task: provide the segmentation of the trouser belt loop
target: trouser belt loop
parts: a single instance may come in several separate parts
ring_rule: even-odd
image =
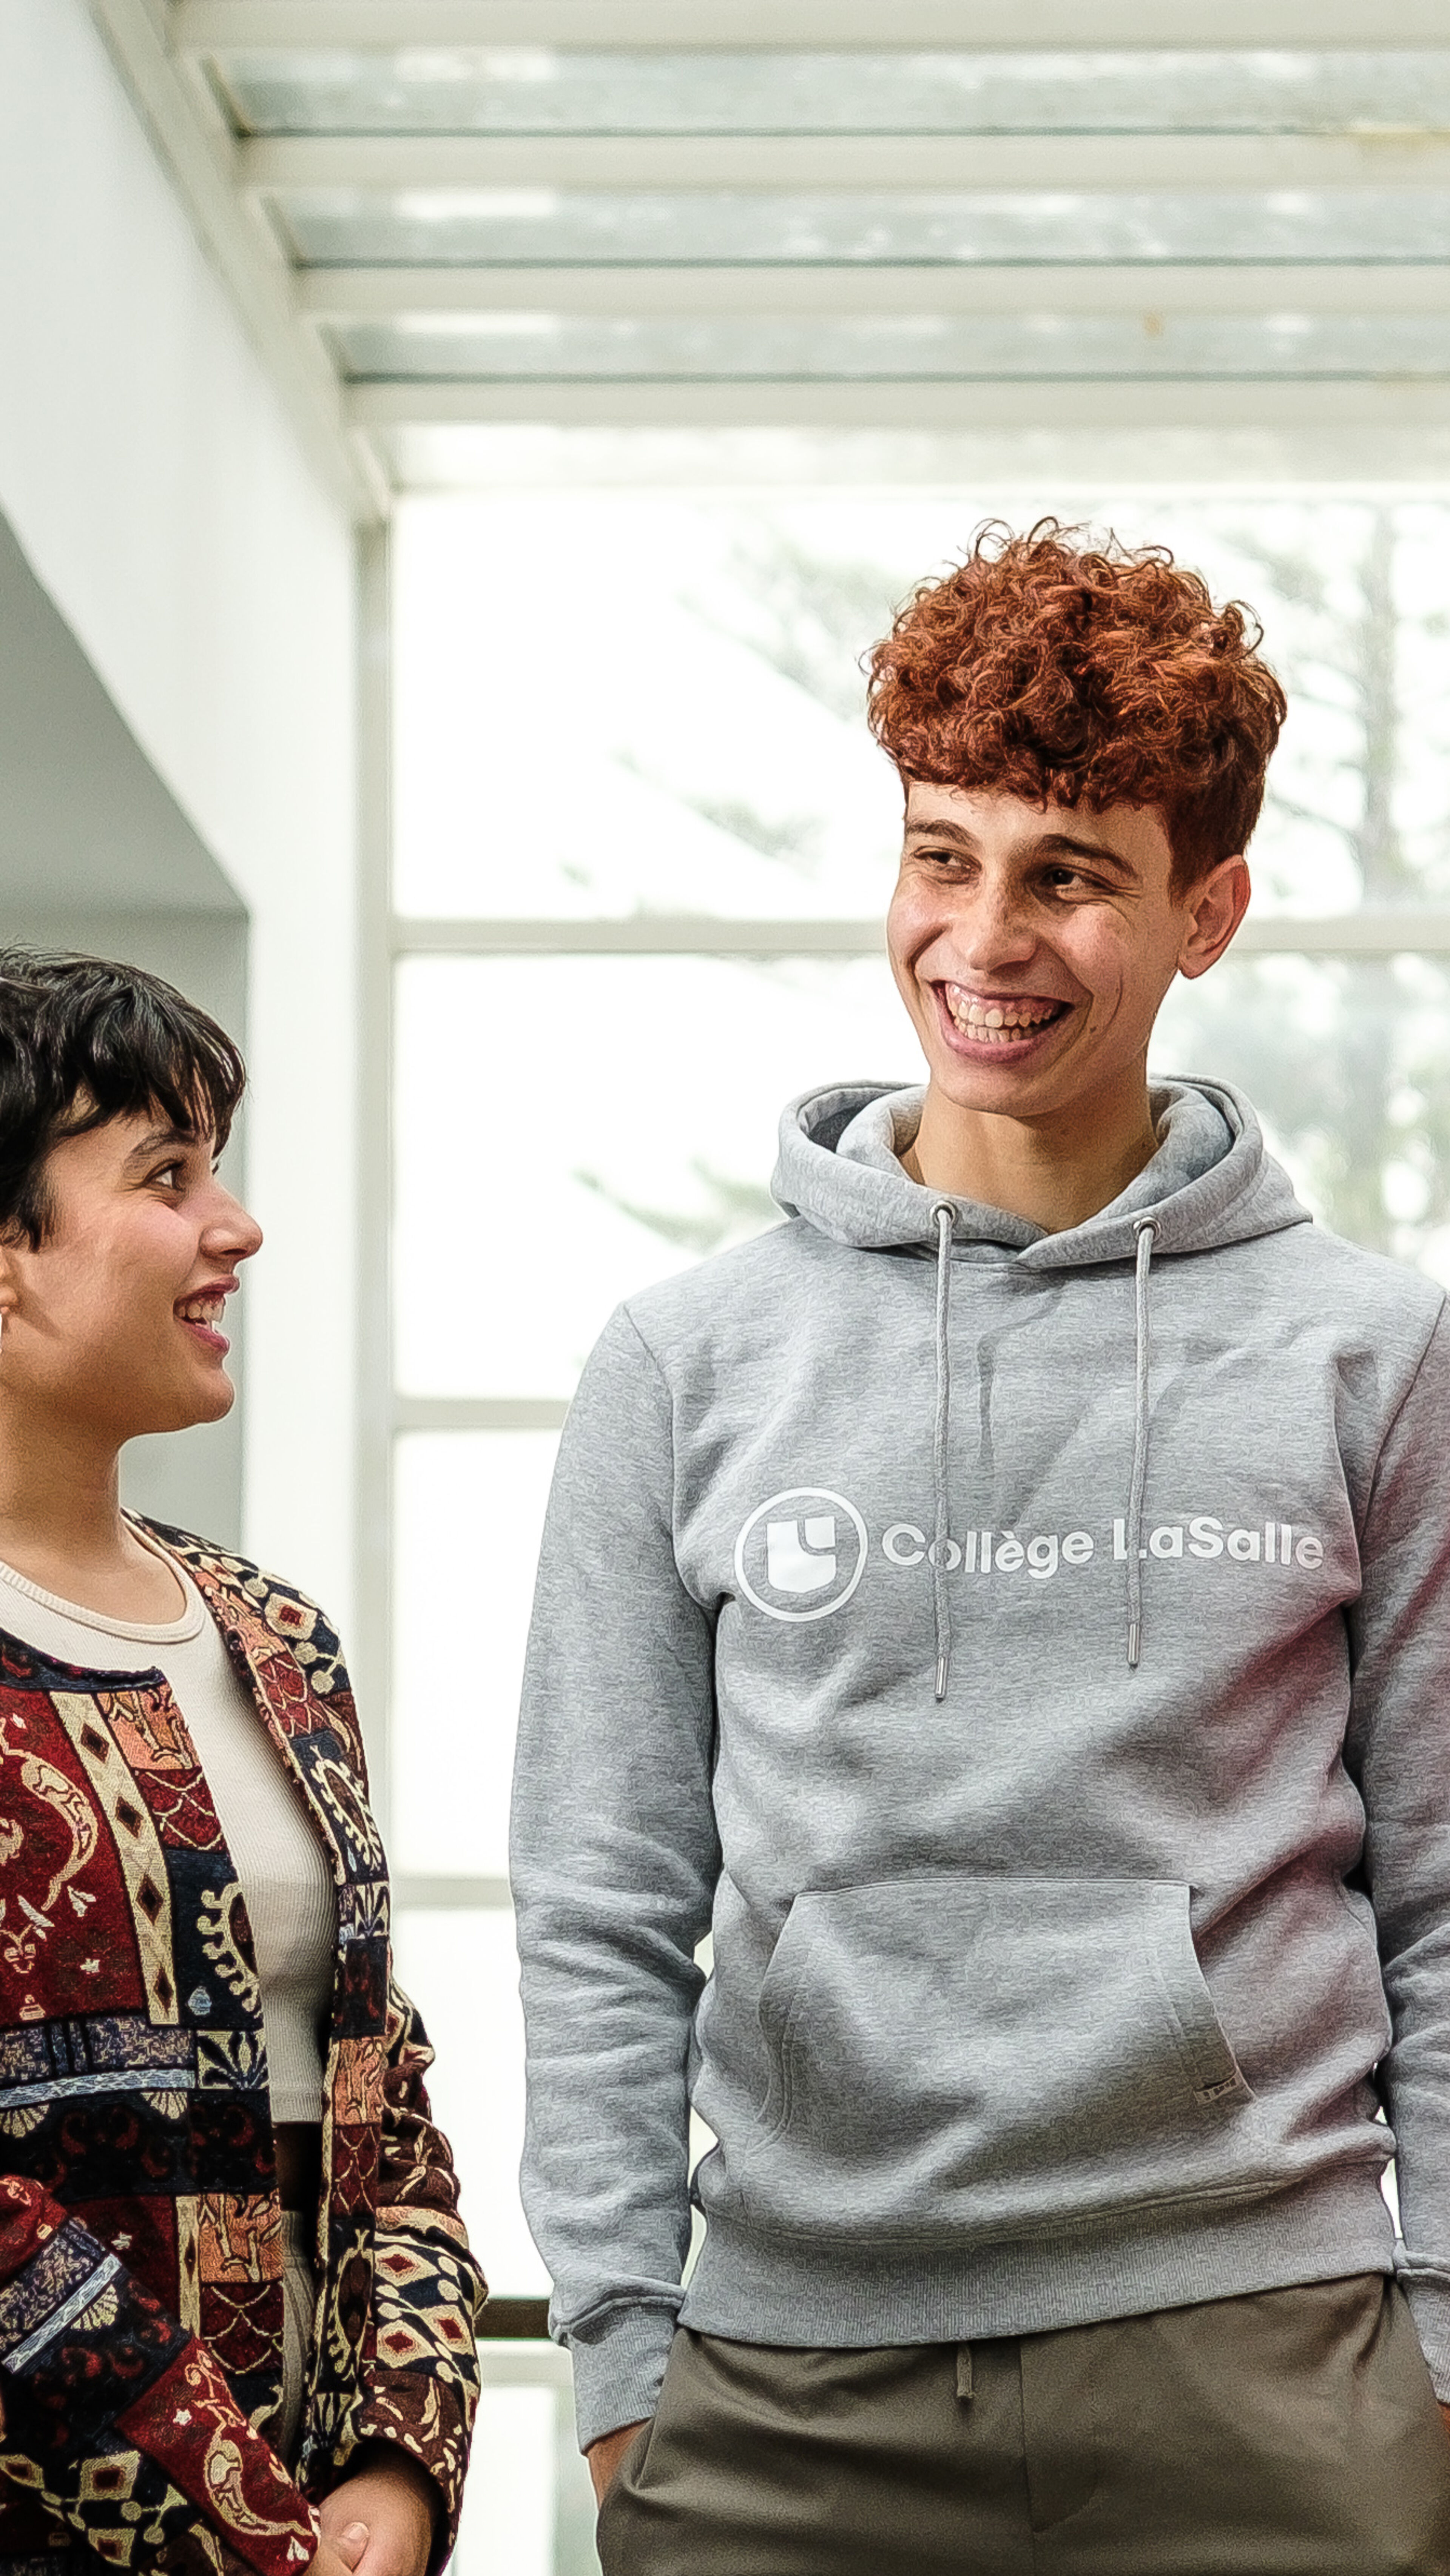
[[[957,2398],[964,2403],[969,2403],[973,2395],[973,2378],[971,2345],[964,2342],[957,2346],[956,2387]]]

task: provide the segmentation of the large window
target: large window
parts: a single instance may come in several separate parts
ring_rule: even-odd
[[[898,824],[897,784],[863,729],[861,657],[910,583],[958,554],[989,498],[971,490],[580,491],[520,488],[404,503],[395,536],[392,1633],[391,1798],[401,1961],[441,2049],[436,2099],[459,2152],[467,2216],[499,2295],[537,2301],[548,2288],[517,2205],[522,2049],[506,1873],[507,1780],[535,1550],[558,1429],[588,1346],[620,1297],[774,1221],[768,1190],[778,1110],[793,1093],[840,1076],[917,1078],[921,1062],[880,951]],[[1424,503],[1180,500],[1099,492],[1078,506],[1132,538],[1162,537],[1259,610],[1295,706],[1255,856],[1257,904],[1237,953],[1211,977],[1169,999],[1157,1061],[1243,1082],[1315,1210],[1355,1239],[1450,1276],[1450,623],[1450,512]],[[588,2487],[573,2452],[564,2361],[527,2334],[492,2344],[464,2576],[576,2576],[593,2565]],[[1031,492],[989,499],[1021,524],[1046,504]]]

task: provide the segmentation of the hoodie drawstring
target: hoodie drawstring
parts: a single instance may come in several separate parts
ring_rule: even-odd
[[[1135,1281],[1135,1379],[1134,1446],[1126,1528],[1128,1613],[1127,1634],[1127,1661],[1130,1668],[1138,1667],[1142,1632],[1142,1569],[1141,1534],[1149,1445],[1149,1386],[1150,1340],[1149,1281],[1156,1226],[1151,1218],[1139,1218],[1134,1225],[1137,1242]]]
[[[951,1259],[956,1212],[949,1203],[939,1202],[932,1211],[937,1230],[937,1271],[935,1313],[936,1405],[933,1450],[935,1525],[931,1555],[936,1648],[935,1699],[939,1704],[946,1698],[952,1651],[951,1605],[947,1581],[949,1546],[950,1321]],[[1157,1228],[1154,1218],[1136,1219],[1134,1444],[1126,1524],[1127,1574],[1127,1661],[1131,1670],[1139,1665],[1142,1636],[1142,1527],[1150,1435],[1149,1392],[1151,1349],[1150,1316],[1150,1273]]]
[[[936,1305],[936,1408],[933,1457],[935,1496],[935,1531],[932,1555],[936,1653],[935,1697],[938,1704],[945,1700],[951,1655],[951,1611],[946,1579],[949,1531],[948,1464],[950,1408],[950,1358],[949,1327],[952,1243],[956,1212],[950,1204],[939,1201],[933,1212],[938,1234]]]

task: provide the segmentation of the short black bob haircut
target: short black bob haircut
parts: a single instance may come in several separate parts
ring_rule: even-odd
[[[124,1116],[152,1112],[188,1136],[210,1136],[218,1152],[225,1145],[245,1087],[246,1072],[238,1047],[209,1016],[160,978],[137,967],[81,955],[0,945],[0,1239],[42,1245],[54,1217],[45,1186],[45,1162],[55,1145]]]

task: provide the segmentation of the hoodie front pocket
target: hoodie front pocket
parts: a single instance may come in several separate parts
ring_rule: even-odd
[[[736,2174],[756,2220],[793,2231],[930,2237],[945,2227],[958,2242],[1062,2230],[1146,2201],[1262,2189],[1252,2099],[1217,2017],[1193,1946],[1186,1886],[1143,1881],[925,1877],[801,1894],[790,1911],[760,1991],[759,2017],[772,2077],[760,2125]]]

